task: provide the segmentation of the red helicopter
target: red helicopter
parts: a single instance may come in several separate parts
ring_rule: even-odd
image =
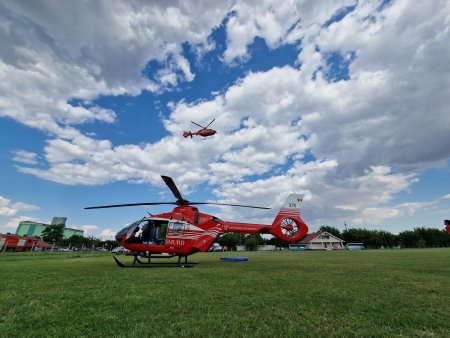
[[[161,176],[177,200],[173,202],[153,202],[97,206],[84,208],[91,209],[150,205],[176,205],[173,211],[156,215],[149,215],[127,226],[118,232],[115,237],[119,244],[131,251],[134,256],[132,267],[150,267],[156,264],[163,266],[192,267],[192,263],[188,264],[187,256],[199,252],[204,252],[209,249],[218,236],[230,232],[245,234],[270,234],[290,243],[294,243],[300,240],[307,234],[308,228],[300,216],[300,203],[304,195],[294,194],[290,195],[275,218],[272,224],[262,224],[231,222],[222,220],[214,216],[201,212],[193,205],[221,205],[263,209],[269,208],[248,205],[205,202],[190,202],[182,197],[172,178],[165,176]],[[153,264],[151,258],[168,258],[178,256],[178,262],[168,263],[158,262]],[[118,260],[114,257],[117,264],[121,267],[127,267]],[[180,262],[184,256],[184,265]],[[148,262],[143,261],[146,257]]]
[[[192,139],[193,135],[197,135],[202,136],[204,140],[208,138],[213,138],[213,134],[214,136],[217,132],[216,130],[212,129],[208,129],[208,127],[216,120],[214,119],[205,127],[204,127],[192,121],[190,122],[202,128],[196,132],[186,131],[183,132],[183,136],[186,138],[190,136]]]

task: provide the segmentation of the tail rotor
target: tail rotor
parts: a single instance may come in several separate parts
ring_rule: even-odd
[[[299,227],[293,218],[286,218],[281,221],[280,229],[281,227],[281,232],[282,232],[284,236],[291,238],[295,237],[297,235],[299,228]]]
[[[281,239],[290,243],[294,243],[299,241],[306,235],[308,231],[308,227],[305,222],[301,219],[300,214],[300,204],[303,198],[303,195],[297,194],[291,194],[288,198],[283,206],[280,210],[273,223],[270,232],[273,235]]]

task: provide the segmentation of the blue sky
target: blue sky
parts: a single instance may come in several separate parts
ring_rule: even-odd
[[[0,52],[0,232],[14,232],[20,220],[50,221],[53,216],[68,216],[68,226],[84,229],[86,234],[108,239],[125,224],[150,213],[168,211],[168,207],[142,207],[85,211],[83,207],[95,205],[174,200],[159,175],[171,175],[188,200],[242,203],[273,207],[268,211],[226,208],[201,208],[224,219],[270,223],[289,192],[305,193],[302,216],[313,231],[322,225],[363,227],[396,232],[421,226],[442,228],[443,220],[450,217],[450,165],[449,63],[448,1],[412,4],[407,1],[340,1],[305,4],[296,1],[281,4],[273,1],[204,3],[183,2],[100,1],[97,6],[90,3],[56,3],[42,0],[32,4],[9,1],[0,4],[0,42],[3,47]],[[213,120],[218,133],[213,140],[183,139],[182,131],[196,129],[191,120],[204,125]]]

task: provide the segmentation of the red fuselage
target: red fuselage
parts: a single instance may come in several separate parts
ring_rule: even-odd
[[[196,135],[204,137],[204,138],[211,137],[217,133],[216,130],[210,129],[201,129],[196,132],[186,131],[182,135],[186,138],[190,136],[191,138]]]
[[[283,235],[279,227],[271,225],[249,223],[229,222],[221,220],[211,215],[199,212],[197,208],[192,206],[178,206],[171,212],[147,217],[128,226],[117,233],[116,240],[123,246],[133,252],[167,253],[178,255],[189,255],[201,251],[205,253],[219,235],[230,232],[246,234],[251,234],[262,233],[271,234],[282,238]],[[283,238],[285,240],[293,243],[305,236],[308,228],[304,222],[298,216],[297,220],[300,230],[296,236],[291,238]],[[278,224],[284,216],[277,216],[273,224]]]
[[[212,136],[216,134],[216,131],[212,129],[202,129],[195,133],[192,134],[194,135],[198,135],[203,137],[207,137]]]

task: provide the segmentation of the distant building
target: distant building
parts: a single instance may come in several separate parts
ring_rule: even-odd
[[[53,247],[52,244],[47,243],[38,238],[34,237],[24,237],[16,235],[5,234],[0,234],[0,251],[13,251],[17,252],[26,251],[40,251],[50,249]]]
[[[340,250],[345,249],[344,242],[343,240],[325,231],[319,231],[313,234],[309,234],[299,242],[296,245],[297,250]]]
[[[53,217],[51,224],[51,225],[55,225],[64,224],[65,226],[67,219],[67,217]]]
[[[307,249],[307,248],[306,244],[296,243],[294,244],[290,244],[289,246],[289,250],[292,251],[302,251]]]
[[[276,250],[276,246],[274,245],[257,245],[257,251],[274,251]]]
[[[31,221],[23,221],[19,223],[19,224],[15,234],[22,236],[37,237],[41,237],[43,232],[50,224],[43,223]],[[74,235],[83,236],[84,232],[83,230],[75,229],[65,227],[65,224],[68,218],[64,217],[54,217],[52,220],[51,225],[55,225],[62,224],[64,225],[64,232],[63,234],[64,238],[69,238]]]

